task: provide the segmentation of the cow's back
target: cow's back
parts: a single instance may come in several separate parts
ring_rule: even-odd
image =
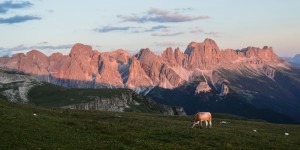
[[[210,121],[212,119],[211,114],[210,112],[198,112],[195,116],[195,120],[198,121],[206,121],[206,120]]]

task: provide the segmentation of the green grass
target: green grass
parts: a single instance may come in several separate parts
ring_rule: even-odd
[[[189,128],[188,125],[192,117],[166,116],[155,114],[106,112],[94,111],[81,111],[58,109],[54,109],[11,103],[0,99],[0,149],[100,149],[200,149],[198,148],[218,149],[300,149],[300,125],[291,125],[273,124],[260,121],[255,121],[236,116],[223,114],[213,114],[213,128],[209,129]],[[230,121],[230,125],[221,126],[217,123],[222,120]],[[284,135],[285,132],[289,132],[289,136]],[[254,128],[258,132],[253,132]],[[37,116],[33,116],[34,112]]]
[[[97,97],[108,98],[114,96],[120,95],[120,93],[131,92],[131,90],[125,89],[113,89],[115,90],[107,89],[84,89],[66,88],[60,87],[52,84],[44,83],[42,85],[36,86],[29,90],[28,97],[29,98],[31,103],[33,103],[37,105],[55,107],[65,106],[67,105],[81,103],[88,102],[94,100],[92,97],[97,96]]]

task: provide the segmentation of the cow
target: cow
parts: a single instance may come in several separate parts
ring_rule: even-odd
[[[205,121],[206,127],[207,128],[208,123],[210,128],[212,127],[212,116],[210,112],[197,112],[199,113],[195,114],[194,119],[191,121],[193,125],[192,124],[192,129],[195,125],[199,125],[200,123],[200,128],[202,128],[202,121]]]

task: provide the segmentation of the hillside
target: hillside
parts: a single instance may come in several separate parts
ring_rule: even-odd
[[[256,121],[230,115],[220,114],[214,114],[213,127],[212,129],[187,128],[192,117],[167,116],[150,114],[134,113],[125,113],[94,111],[77,111],[62,109],[51,109],[26,105],[22,105],[0,100],[0,149],[100,149],[189,149],[206,148],[229,149],[296,149],[300,147],[300,125],[294,125],[272,124],[260,121]],[[230,121],[230,124],[221,126],[217,123],[222,120]],[[283,135],[288,132],[290,135]]]
[[[34,87],[29,90],[28,94],[29,104],[33,104],[38,106],[55,107],[60,107],[74,109],[92,110],[113,111],[124,112],[122,111],[133,112],[138,112],[159,113],[172,115],[174,113],[171,107],[159,104],[149,98],[139,95],[133,91],[129,89],[77,89],[60,87],[52,84],[46,83],[42,83]]]

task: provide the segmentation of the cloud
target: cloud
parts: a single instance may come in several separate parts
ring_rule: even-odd
[[[32,20],[40,20],[41,18],[39,17],[27,15],[23,16],[16,16],[8,18],[0,18],[0,24],[11,24],[20,23]]]
[[[117,17],[121,19],[122,19],[123,22],[136,22],[140,23],[151,22],[168,23],[185,22],[186,22],[198,20],[207,19],[211,18],[208,16],[193,16],[182,14],[178,12],[171,12],[157,8],[150,8],[146,14],[142,16],[133,15],[129,16],[118,15]]]
[[[164,47],[175,47],[178,46],[176,47],[186,46],[186,45],[180,42],[155,42],[154,44],[155,46]]]
[[[20,2],[14,2],[11,0],[10,1],[6,1],[2,3],[0,3],[0,15],[1,13],[3,14],[7,13],[9,10],[14,9],[18,9],[27,8],[33,6],[33,4],[28,1]]]
[[[116,31],[125,31],[129,30],[133,28],[136,28],[134,27],[117,27],[109,26],[105,26],[101,28],[98,28],[94,29],[94,31],[103,33],[107,32]]]
[[[153,7],[149,9],[148,14],[162,15],[165,15],[169,13],[169,11],[160,9],[161,8],[153,8]]]
[[[179,11],[186,11],[195,10],[193,8],[189,7],[185,8],[177,8],[174,10]]]
[[[192,30],[191,29],[190,33],[203,33],[204,31],[204,30],[200,28],[196,28]]]
[[[70,50],[73,45],[74,44],[67,44],[55,45],[51,45],[47,42],[42,42],[37,44],[29,46],[26,46],[23,44],[13,47],[9,48],[6,48],[0,47],[0,56],[3,55],[8,55],[10,56],[17,53],[25,53],[33,49],[39,50],[40,51],[47,55],[49,55],[55,52],[59,52],[58,51],[64,54],[68,54]]]
[[[184,34],[184,32],[178,32],[174,33],[153,33],[152,36],[175,36]]]
[[[220,37],[220,33],[218,32],[207,32],[203,34],[214,37]]]
[[[74,45],[70,44],[56,45],[49,45],[48,43],[44,43],[44,41],[42,44],[40,43],[36,45],[30,46],[20,45],[10,48],[8,48],[8,50],[13,51],[17,51],[30,50],[34,49],[43,50],[52,50],[65,49],[69,49]],[[45,44],[47,45],[42,45]]]
[[[153,32],[161,29],[165,29],[170,28],[168,26],[158,25],[159,26],[155,26],[150,29],[146,29],[141,32]]]
[[[94,29],[94,31],[103,33],[115,31],[130,31],[132,33],[137,33],[152,32],[160,30],[169,28],[168,26],[158,25],[159,26],[154,26],[150,28],[134,27],[128,27],[130,26],[125,27],[121,27],[109,26],[105,26],[101,28],[98,28]]]

